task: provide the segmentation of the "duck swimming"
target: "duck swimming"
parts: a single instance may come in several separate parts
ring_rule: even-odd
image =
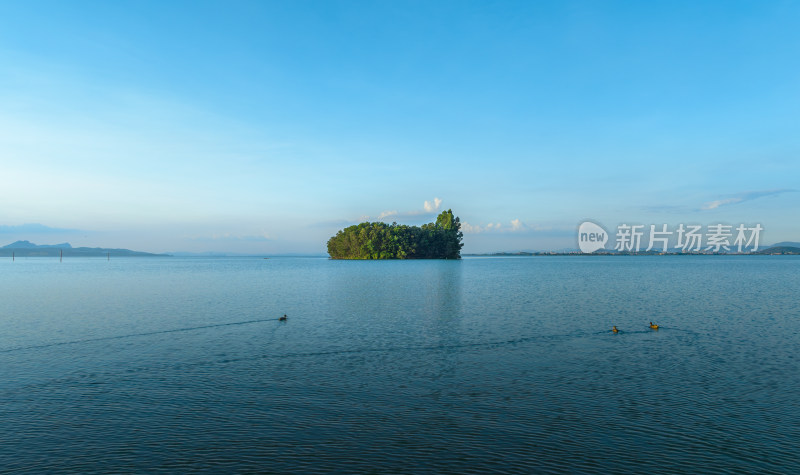
[[[655,324],[652,322],[650,322],[649,328],[656,330],[660,329],[659,328],[659,325]]]
[[[619,331],[616,326],[613,326],[612,328],[612,332],[614,333],[618,333]]]
[[[277,320],[281,321],[287,321],[288,318],[286,314],[285,313],[284,315]]]

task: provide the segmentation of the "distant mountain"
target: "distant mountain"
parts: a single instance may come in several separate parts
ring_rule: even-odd
[[[764,249],[757,251],[756,254],[775,255],[800,255],[800,245],[796,246],[774,246]]]
[[[774,247],[791,247],[800,248],[800,242],[779,242],[767,247],[769,248]]]
[[[58,257],[62,255],[65,257],[104,257],[108,256],[123,257],[158,257],[169,256],[166,254],[158,254],[136,251],[125,249],[93,248],[83,247],[74,248],[68,243],[49,245],[39,245],[26,241],[17,241],[0,248],[0,257],[47,257]]]
[[[52,248],[56,248],[71,249],[72,247],[69,243],[65,243],[52,245],[37,245],[26,240],[21,241],[17,241],[2,247],[1,249],[31,249]]]

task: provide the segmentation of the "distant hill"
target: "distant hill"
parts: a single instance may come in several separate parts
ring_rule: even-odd
[[[38,245],[26,240],[21,241],[17,241],[8,245],[2,247],[3,249],[7,248],[12,249],[34,249],[53,248],[66,249],[70,249],[73,247],[68,243],[57,244],[51,245]]]
[[[775,247],[789,247],[800,248],[800,242],[780,242],[774,244],[770,246],[768,246],[768,248]]]
[[[754,254],[775,255],[800,255],[800,243],[797,247],[791,246],[773,246],[766,249],[759,250]]]
[[[12,255],[16,257],[58,257],[62,255],[62,251],[64,257],[104,257],[108,256],[123,257],[160,257],[169,256],[166,254],[157,254],[130,250],[126,249],[94,248],[82,247],[74,248],[68,243],[49,245],[39,245],[26,241],[17,241],[0,248],[0,257],[11,257]]]
[[[704,247],[698,252],[692,252],[684,253],[681,249],[673,248],[669,248],[665,254],[660,249],[656,249],[649,251],[641,250],[637,252],[619,251],[612,249],[600,249],[590,254],[593,255],[607,255],[612,256],[635,255],[749,255],[800,255],[800,243],[794,243],[788,242],[778,246],[771,246],[766,248],[762,248],[755,252],[750,252],[751,248],[743,248],[742,253],[738,253],[736,248],[732,246],[730,250],[717,253],[713,253],[706,251]],[[513,256],[536,256],[559,255],[586,255],[579,250],[566,249],[568,250],[548,251],[520,251],[485,253],[481,254],[477,253],[463,254],[470,257],[481,256],[498,256],[502,257]],[[794,246],[784,245],[786,244],[795,244]]]

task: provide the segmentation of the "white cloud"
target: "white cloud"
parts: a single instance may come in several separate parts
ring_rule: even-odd
[[[472,225],[466,222],[461,222],[461,230],[466,234],[474,234],[488,232],[515,232],[522,231],[530,228],[519,219],[514,219],[510,221],[510,225],[506,226],[499,222],[490,222],[484,226],[476,225]]]
[[[706,210],[716,209],[721,206],[738,203],[744,200],[741,198],[728,198],[730,199],[718,200],[712,201],[704,204],[701,209]]]
[[[780,194],[788,192],[793,192],[798,191],[793,189],[777,189],[773,190],[759,191],[741,192],[729,198],[711,201],[704,204],[701,208],[701,210],[711,210],[716,209],[722,206],[731,205],[767,196]]]
[[[208,240],[215,241],[272,241],[273,239],[268,233],[264,232],[257,234],[250,235],[227,232],[222,233],[215,233],[208,236],[202,236],[189,239],[200,241]]]
[[[435,197],[433,201],[434,202],[425,201],[424,204],[424,210],[427,212],[434,212],[438,210],[442,202],[441,198]]]
[[[441,207],[443,200],[436,197],[431,201],[424,201],[422,209],[418,209],[409,211],[387,210],[382,211],[376,216],[362,215],[356,221],[344,220],[329,221],[315,224],[319,226],[346,226],[365,222],[386,220],[388,218],[402,219],[403,218],[416,218],[415,221],[428,215],[435,218],[435,214]]]
[[[396,216],[398,215],[398,211],[394,210],[390,211],[384,211],[380,213],[377,219],[380,220],[384,218],[392,216]]]
[[[441,206],[443,200],[437,197],[430,201],[424,201],[423,205],[423,209],[401,212],[397,210],[389,210],[383,211],[374,219],[381,220],[391,217],[399,218],[420,216],[437,212]],[[362,216],[360,219],[361,222],[365,221],[369,221],[374,218],[369,216]]]
[[[461,231],[466,234],[476,234],[481,232],[484,230],[479,226],[474,226],[466,222],[462,222],[461,225]]]

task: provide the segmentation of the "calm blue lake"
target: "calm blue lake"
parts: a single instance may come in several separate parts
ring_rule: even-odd
[[[796,473],[800,472],[800,259],[788,256],[599,257],[467,258],[461,261],[337,262],[322,258],[243,258],[35,259],[0,259],[0,472],[209,472],[553,473]],[[649,320],[662,325],[658,331],[648,329]]]

